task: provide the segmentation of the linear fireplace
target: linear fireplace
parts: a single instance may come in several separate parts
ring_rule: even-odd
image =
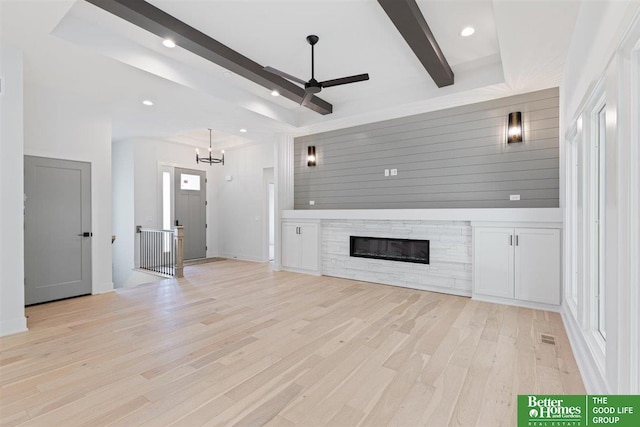
[[[405,239],[350,236],[350,256],[368,258],[398,261],[414,263],[429,264],[429,240],[421,240]]]

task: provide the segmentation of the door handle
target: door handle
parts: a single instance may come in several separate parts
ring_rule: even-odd
[[[515,243],[517,247],[519,242],[518,238],[518,235],[516,235],[515,238]]]
[[[82,232],[84,233],[78,234],[78,236],[83,237],[92,237],[93,233],[91,232]]]
[[[513,244],[513,235],[510,235],[509,238],[510,238],[509,241],[509,245],[512,246]]]

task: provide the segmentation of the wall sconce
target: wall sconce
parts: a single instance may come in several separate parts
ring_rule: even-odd
[[[307,166],[311,167],[316,166],[316,151],[315,146],[308,146],[307,159]]]
[[[521,112],[513,112],[508,114],[508,122],[507,143],[523,142],[522,116]]]

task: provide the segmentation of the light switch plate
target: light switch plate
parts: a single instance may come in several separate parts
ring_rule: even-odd
[[[384,172],[384,176],[387,177],[389,176],[389,169],[385,169]]]
[[[518,194],[514,194],[516,195],[510,195],[510,201],[519,201],[520,199],[520,195]]]
[[[398,172],[397,169],[391,169],[391,176],[397,176]]]

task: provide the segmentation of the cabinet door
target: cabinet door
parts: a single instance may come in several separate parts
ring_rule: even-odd
[[[298,268],[310,270],[318,270],[318,243],[319,241],[318,224],[300,224],[300,234],[299,236],[301,240],[300,259],[300,264]]]
[[[513,279],[514,254],[513,247],[513,228],[476,227],[474,231],[474,257],[473,261],[474,269],[474,293],[507,298],[513,298],[514,294]]]
[[[515,299],[552,304],[560,304],[560,231],[556,229],[532,229],[520,228],[515,230],[517,241],[515,248]]]
[[[294,268],[299,268],[299,247],[300,243],[299,236],[297,233],[298,229],[298,225],[294,223],[288,223],[284,222],[281,227],[282,233],[281,240],[281,262],[283,266]]]

